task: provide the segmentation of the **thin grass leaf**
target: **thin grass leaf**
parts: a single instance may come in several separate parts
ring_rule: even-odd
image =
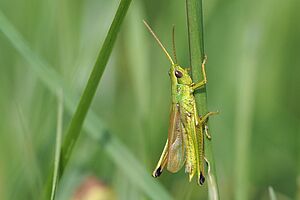
[[[62,149],[59,173],[58,178],[58,182],[62,175],[67,165],[77,140],[78,140],[83,124],[98,86],[113,48],[115,42],[122,23],[129,7],[131,0],[121,0],[118,8],[112,23],[107,34],[101,49],[97,58],[96,62],[90,75],[86,86],[81,97],[78,105],[69,125],[64,141],[62,145]],[[48,193],[46,191],[46,196]]]
[[[239,64],[239,70],[238,74],[239,80],[239,84],[237,87],[236,113],[235,132],[236,136],[235,141],[236,148],[235,155],[235,191],[235,199],[248,199],[249,194],[250,178],[249,180],[250,163],[249,163],[251,151],[251,137],[253,133],[252,128],[252,121],[254,112],[255,96],[256,89],[257,59],[257,53],[256,49],[260,48],[259,47],[260,42],[260,34],[254,30],[257,24],[250,26],[248,25],[245,29],[243,41],[242,46],[247,47],[247,51],[245,51],[243,56],[241,56],[241,61]]]
[[[268,188],[270,199],[271,200],[277,200],[277,198],[274,190],[272,186],[269,186]]]
[[[106,128],[96,113],[90,110],[84,123],[83,128],[93,140],[97,141],[101,145],[105,144],[104,149],[115,163],[128,177],[128,179],[134,183],[152,199],[172,199],[168,193],[158,182],[153,180],[149,174],[128,149],[128,148]],[[58,88],[63,88],[64,94],[64,103],[66,110],[71,114],[73,114],[76,108],[76,101],[77,97],[52,67],[43,59],[34,52],[20,34],[12,25],[0,11],[0,29],[11,42],[12,44],[29,63],[28,67],[46,85],[51,92],[55,95]]]
[[[192,70],[192,77],[194,82],[196,83],[203,80],[203,76],[201,68],[201,64],[204,59],[205,54],[204,49],[204,36],[203,31],[204,33],[203,19],[202,4],[202,0],[186,0],[187,17],[188,31],[189,44],[190,58],[190,62]],[[209,188],[209,199],[219,199],[219,194],[216,176],[215,164],[212,149],[212,142],[205,137],[205,154],[210,163],[209,178],[207,179]],[[195,97],[198,111],[202,115],[207,113],[207,100],[206,87],[194,93]]]
[[[89,78],[88,82],[82,95],[79,104],[76,109],[75,113],[72,118],[66,137],[62,146],[62,155],[61,172],[63,172],[67,164],[73,149],[74,145],[78,138],[88,111],[103,73],[109,58],[118,33],[123,20],[131,2],[131,0],[121,0],[117,11],[114,18],[101,49],[96,62]]]
[[[213,173],[211,171],[210,166],[208,166],[207,180],[208,186],[208,195],[210,200],[218,200],[219,198],[219,194],[217,190],[218,189],[216,181],[216,178],[215,178]]]
[[[54,168],[52,182],[51,200],[55,200],[56,190],[58,183],[59,168],[61,153],[61,144],[63,125],[63,93],[61,89],[58,95],[58,106],[57,121],[56,140],[55,153]]]
[[[38,162],[38,157],[36,152],[34,149],[34,144],[33,139],[30,134],[31,130],[30,131],[29,126],[22,108],[17,102],[16,106],[17,110],[17,115],[19,119],[21,127],[21,130],[22,134],[20,138],[20,146],[22,146],[22,151],[23,153],[22,158],[24,159],[21,164],[17,167],[18,169],[13,171],[13,174],[18,174],[19,171],[21,173],[18,175],[24,174],[28,175],[27,176],[22,185],[21,183],[20,185],[20,189],[24,185],[29,186],[30,191],[31,195],[31,198],[34,198],[34,196],[39,190],[42,186],[42,179],[40,166]],[[16,183],[20,183],[22,179],[18,176],[16,176]],[[31,164],[29,168],[28,162],[29,163]],[[17,189],[17,184],[16,187]]]

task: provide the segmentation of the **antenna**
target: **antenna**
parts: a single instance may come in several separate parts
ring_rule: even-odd
[[[172,32],[172,40],[173,54],[174,55],[175,63],[177,63],[176,49],[175,44],[175,25],[173,25]]]
[[[166,55],[167,57],[170,61],[173,66],[174,64],[174,63],[171,57],[161,42],[154,32],[151,28],[147,23],[147,22],[143,20],[143,22],[148,29],[150,33],[151,33],[162,49]]]

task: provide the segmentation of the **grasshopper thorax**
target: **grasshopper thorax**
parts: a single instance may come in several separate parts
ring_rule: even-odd
[[[175,81],[180,84],[186,85],[190,85],[192,84],[192,80],[188,72],[188,70],[181,67],[177,64],[173,64],[175,65],[172,65],[169,72],[171,79]]]

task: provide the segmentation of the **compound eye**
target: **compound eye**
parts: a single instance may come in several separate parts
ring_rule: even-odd
[[[182,72],[181,72],[177,70],[175,71],[175,75],[177,78],[181,78],[183,76]]]

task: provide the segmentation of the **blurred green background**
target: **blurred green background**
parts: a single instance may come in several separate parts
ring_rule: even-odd
[[[268,187],[272,186],[278,199],[300,199],[300,25],[299,0],[255,0],[251,1],[239,0],[204,0],[205,42],[205,51],[208,56],[207,73],[209,82],[207,87],[209,111],[219,110],[221,114],[210,119],[210,130],[213,136],[213,144],[221,199],[269,199]],[[92,109],[138,160],[150,176],[163,148],[167,135],[170,99],[170,84],[167,73],[170,64],[142,23],[143,18],[150,24],[167,48],[171,51],[171,27],[175,24],[176,34],[177,57],[182,66],[189,67],[189,61],[185,0],[148,1],[144,0],[132,2],[92,105]],[[58,99],[30,68],[31,63],[16,50],[17,42],[13,43],[0,31],[0,199],[38,199],[50,169],[54,154]],[[0,0],[0,10],[3,14],[23,37],[27,45],[53,69],[57,71],[70,88],[77,94],[81,94],[118,5],[119,1],[95,0]],[[83,131],[59,188],[57,199],[74,199],[75,190],[89,177],[97,178],[101,182],[100,186],[109,190],[118,199],[149,199],[137,182],[131,180],[100,146],[94,143]],[[207,199],[207,187],[199,187],[194,180],[191,184],[182,169],[178,174],[165,173],[158,179],[154,180],[175,199]],[[71,117],[70,113],[64,112],[64,130],[66,130]],[[0,20],[1,29],[7,29]]]

